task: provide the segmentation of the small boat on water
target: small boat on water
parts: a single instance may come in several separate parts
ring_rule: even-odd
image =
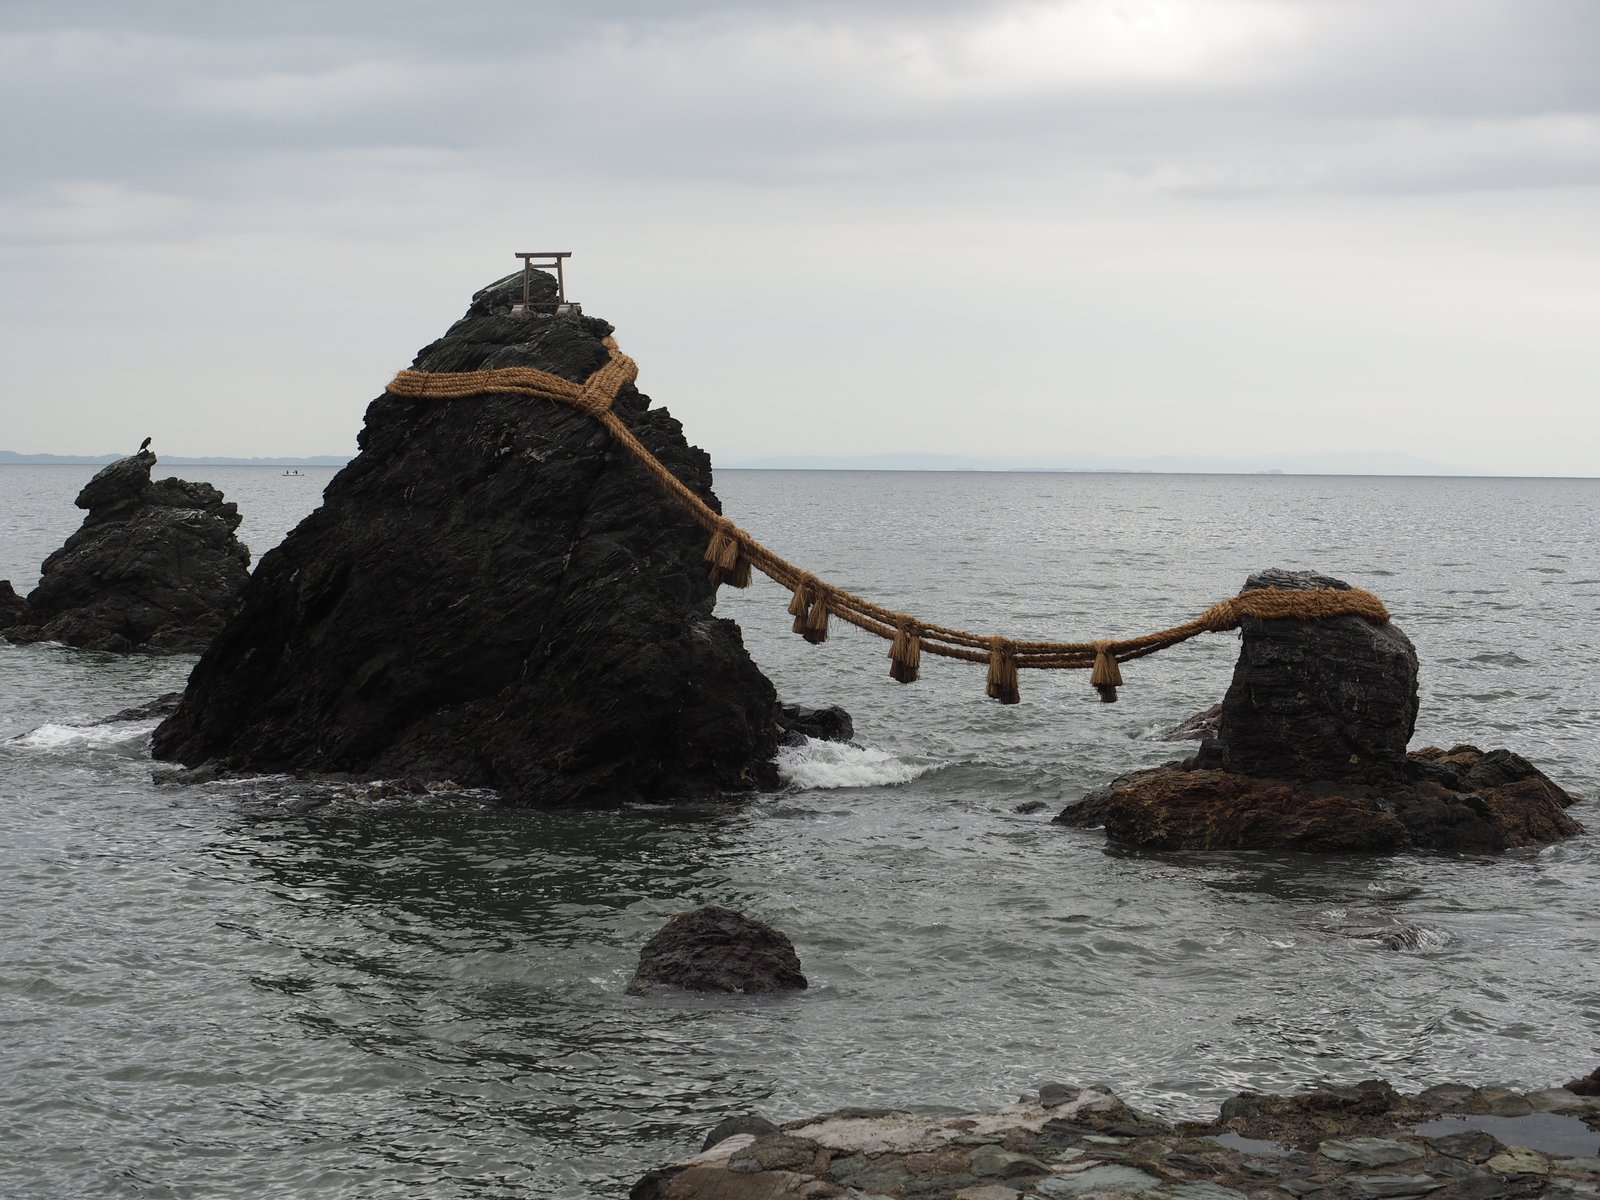
[[[302,476],[304,473],[296,469],[289,469],[291,470],[286,470],[282,473],[285,477],[294,476]]]

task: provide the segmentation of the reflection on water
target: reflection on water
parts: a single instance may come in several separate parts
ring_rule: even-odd
[[[1474,1115],[1448,1116],[1416,1126],[1412,1131],[1434,1139],[1468,1131],[1488,1132],[1506,1146],[1527,1148],[1552,1154],[1571,1156],[1600,1156],[1600,1133],[1577,1118],[1553,1113],[1532,1113],[1519,1116]]]

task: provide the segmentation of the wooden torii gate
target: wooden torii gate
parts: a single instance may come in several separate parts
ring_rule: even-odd
[[[572,256],[572,252],[518,252],[514,255],[523,261],[523,298],[520,315],[534,316],[534,306],[531,298],[533,270],[538,269],[554,271],[557,287],[557,302],[549,315],[561,316],[573,311],[575,306],[569,307],[565,294],[564,273],[564,260]]]

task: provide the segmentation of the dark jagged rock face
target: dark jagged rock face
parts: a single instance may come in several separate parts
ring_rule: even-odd
[[[808,985],[790,938],[770,926],[725,907],[708,905],[673,917],[641,950],[639,965],[626,990],[631,994],[646,994],[661,985],[689,990],[762,994],[805,989]]]
[[[1565,811],[1575,800],[1524,759],[1505,750],[1483,752],[1472,746],[1405,752],[1417,716],[1417,657],[1409,640],[1392,622],[1380,627],[1357,615],[1314,620],[1244,618],[1241,654],[1227,696],[1217,710],[1215,736],[1207,735],[1209,712],[1187,723],[1204,739],[1192,759],[1124,776],[1057,815],[1057,823],[1080,827],[1103,826],[1112,841],[1151,850],[1218,849],[1285,850],[1325,853],[1388,853],[1422,850],[1480,854],[1549,843],[1584,831]],[[1269,571],[1251,576],[1245,588],[1350,586],[1316,574]]]
[[[323,505],[261,561],[237,616],[199,661],[179,711],[156,731],[154,755],[191,764],[215,759],[231,769],[322,771],[441,779],[494,788],[514,804],[609,804],[673,799],[775,783],[770,762],[776,746],[773,688],[747,656],[737,626],[713,615],[715,593],[702,560],[706,536],[589,416],[547,401],[510,396],[425,401],[385,394],[369,406],[358,457],[326,488]],[[528,365],[581,381],[606,360],[604,321],[513,320],[508,307],[522,298],[520,274],[479,292],[465,317],[417,356],[415,367],[436,372]],[[640,441],[714,508],[708,457],[685,442],[679,423],[629,385],[615,408]]]
[[[1317,621],[1243,619],[1241,654],[1222,705],[1217,734],[1223,768],[1248,775],[1312,780],[1363,781],[1396,778],[1401,771],[1418,712],[1418,660],[1411,642],[1394,623],[1379,626],[1359,616],[1349,615]],[[1348,583],[1315,573],[1272,570],[1250,576],[1244,588],[1349,588]]]
[[[196,652],[206,646],[233,611],[249,577],[249,551],[234,535],[241,519],[235,505],[209,484],[175,479],[149,480],[157,456],[146,451],[107,465],[82,490],[75,503],[89,512],[81,528],[41,566],[41,580],[5,635],[15,642],[57,641],[84,648],[118,651]]]

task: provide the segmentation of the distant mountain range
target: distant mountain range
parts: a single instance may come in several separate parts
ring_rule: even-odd
[[[193,457],[160,455],[159,462],[168,465],[270,466],[275,467],[300,466],[323,466],[342,467],[350,461],[350,456],[325,455],[294,457],[233,457],[217,456]],[[0,449],[0,465],[94,465],[110,463],[126,455],[107,454],[97,456],[85,455],[25,454]]]
[[[1491,475],[1481,469],[1403,454],[1354,452],[1271,456],[1141,455],[1116,456],[1084,455],[1020,456],[903,453],[844,456],[800,455],[776,456],[724,456],[715,464],[725,469],[776,469],[918,471],[1085,472],[1259,474],[1402,475]]]
[[[1076,455],[1032,456],[914,453],[844,455],[720,456],[715,465],[724,469],[910,471],[1048,472],[1251,474],[1409,475],[1476,476],[1496,474],[1479,468],[1397,453],[1353,452],[1267,456],[1209,456],[1205,455],[1125,456]],[[343,467],[352,456],[324,455],[285,457],[161,456],[159,462],[171,466],[205,465],[283,467]],[[120,455],[23,454],[0,449],[0,464],[97,465],[112,462]]]

